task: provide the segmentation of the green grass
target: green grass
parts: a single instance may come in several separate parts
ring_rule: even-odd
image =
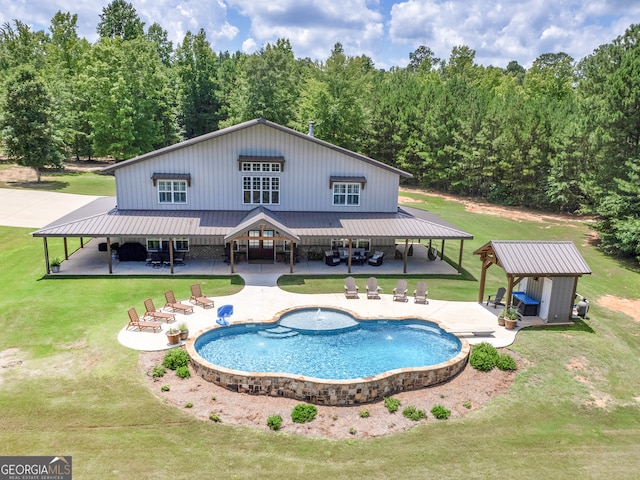
[[[44,191],[53,191],[61,193],[101,196],[115,196],[115,180],[113,176],[93,173],[88,172],[84,173],[72,173],[68,172],[60,173],[54,173],[48,172],[42,175],[40,184],[34,181],[24,182],[0,182],[0,187],[5,188],[15,188]]]
[[[196,420],[182,409],[171,407],[151,394],[137,365],[138,354],[121,346],[115,337],[126,321],[126,309],[149,296],[160,304],[163,290],[171,288],[186,295],[194,278],[59,278],[44,278],[42,242],[30,236],[31,229],[0,227],[0,309],[3,327],[0,344],[0,394],[0,440],[3,455],[73,455],[75,477],[84,479],[125,478],[335,478],[339,479],[428,478],[636,478],[640,463],[637,453],[640,442],[640,325],[625,315],[596,306],[597,298],[608,293],[636,299],[640,290],[640,276],[634,266],[604,256],[587,243],[588,223],[577,221],[563,224],[522,222],[465,212],[461,205],[427,197],[426,207],[476,236],[466,244],[463,265],[469,273],[463,277],[428,277],[430,297],[474,301],[477,297],[480,262],[471,252],[491,239],[573,239],[594,272],[580,279],[578,290],[592,300],[588,320],[574,327],[551,327],[521,331],[513,347],[526,361],[510,391],[464,418],[438,422],[430,420],[405,433],[377,439],[333,441],[235,427],[222,423]],[[279,283],[288,290],[303,292],[342,292],[343,276],[286,277]],[[198,278],[207,294],[222,295],[242,288],[237,276],[218,278]],[[489,268],[489,291],[505,283],[503,271],[496,266]],[[378,278],[387,293],[395,286],[397,277]],[[457,258],[457,243],[451,241],[446,248]],[[596,406],[596,401],[605,401],[606,407]]]

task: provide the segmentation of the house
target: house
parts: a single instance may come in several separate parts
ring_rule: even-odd
[[[322,260],[327,250],[347,252],[346,259],[350,267],[353,259],[365,259],[377,250],[394,259],[398,239],[406,244],[403,253],[406,260],[408,240],[442,240],[460,240],[459,270],[464,240],[473,237],[451,225],[428,218],[420,218],[398,207],[399,179],[412,176],[396,168],[321,140],[310,134],[305,134],[263,119],[256,119],[163,148],[107,167],[102,171],[115,175],[117,196],[107,208],[102,201],[102,213],[96,205],[80,210],[37,231],[33,236],[45,238],[45,257],[48,256],[46,238],[64,237],[79,237],[105,238],[104,247],[109,250],[118,243],[120,255],[132,260],[146,260],[141,256],[156,255],[173,268],[175,260],[204,259],[226,259],[232,272],[237,261],[272,262],[283,261],[292,273],[296,259]]]
[[[525,241],[493,240],[473,252],[481,257],[482,265],[479,296],[479,302],[483,302],[487,268],[493,265],[498,265],[503,269],[507,277],[507,293],[505,299],[505,304],[518,306],[521,314],[525,316],[538,316],[547,323],[558,323],[569,322],[572,318],[579,277],[592,272],[574,244],[569,241]],[[513,291],[518,284],[518,292]]]

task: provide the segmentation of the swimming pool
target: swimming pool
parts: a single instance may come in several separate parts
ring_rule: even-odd
[[[420,388],[448,380],[464,367],[469,351],[467,341],[446,332],[436,323],[417,318],[387,319],[362,319],[354,313],[327,307],[294,308],[280,313],[269,323],[251,323],[211,329],[199,335],[187,345],[195,369],[203,378],[233,390],[250,393],[291,397],[320,404],[341,405],[369,402],[399,391]]]

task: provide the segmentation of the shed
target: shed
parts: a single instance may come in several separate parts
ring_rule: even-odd
[[[494,264],[502,268],[507,276],[507,293],[505,299],[507,305],[511,304],[515,286],[519,285],[517,297],[527,299],[534,307],[525,314],[535,314],[547,323],[559,323],[571,321],[573,313],[573,307],[577,289],[578,278],[585,274],[591,274],[591,270],[573,243],[569,241],[502,241],[493,240],[473,252],[481,257],[482,267],[478,301],[483,302],[487,269]]]

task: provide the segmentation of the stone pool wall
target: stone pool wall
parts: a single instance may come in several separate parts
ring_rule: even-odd
[[[445,382],[459,373],[465,368],[470,352],[470,346],[464,338],[459,337],[462,345],[461,351],[453,358],[445,362],[427,367],[398,369],[389,371],[379,375],[360,379],[348,380],[323,380],[297,375],[292,375],[265,373],[251,373],[232,370],[212,364],[201,357],[194,348],[195,338],[188,341],[186,348],[191,358],[191,363],[196,373],[206,380],[233,391],[257,395],[277,396],[295,399],[319,405],[347,406],[373,402],[399,392],[419,389]]]

